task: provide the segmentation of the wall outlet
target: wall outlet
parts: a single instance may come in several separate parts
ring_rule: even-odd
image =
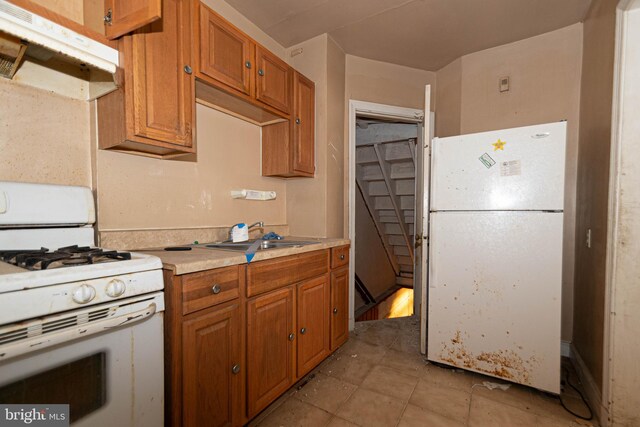
[[[591,229],[588,229],[586,233],[586,244],[587,248],[591,248],[592,238],[591,240],[592,232],[591,234]]]
[[[510,78],[507,76],[503,77],[502,76],[499,80],[499,88],[500,92],[505,92],[509,91],[509,88]]]

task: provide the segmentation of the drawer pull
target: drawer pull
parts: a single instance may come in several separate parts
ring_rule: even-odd
[[[333,308],[333,313],[335,316],[338,312],[338,309],[337,308]]]
[[[340,260],[344,260],[345,259],[345,255],[343,254],[342,253],[339,257]]]
[[[306,328],[302,327],[304,328],[301,328],[300,332],[303,336],[306,332]]]
[[[217,284],[213,286],[212,289],[213,294],[219,294],[221,291],[221,287]]]
[[[288,336],[289,341],[293,341],[295,336],[293,333],[290,333]]]

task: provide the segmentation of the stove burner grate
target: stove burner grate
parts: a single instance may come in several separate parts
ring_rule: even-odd
[[[128,252],[108,251],[99,248],[73,245],[71,246],[60,248],[54,251],[44,248],[29,250],[10,250],[0,251],[0,260],[14,265],[32,270],[39,270],[95,264],[125,260],[130,260],[132,255]]]

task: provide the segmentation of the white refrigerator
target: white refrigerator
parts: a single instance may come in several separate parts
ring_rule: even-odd
[[[429,263],[427,356],[429,360],[469,370],[558,394],[560,390],[562,253],[566,131],[566,121],[548,124],[434,139],[432,146]]]

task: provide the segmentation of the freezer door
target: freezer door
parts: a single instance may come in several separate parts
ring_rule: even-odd
[[[561,351],[560,346],[563,213],[534,212],[440,212],[431,214],[431,235],[428,307],[428,359],[434,361],[527,385],[554,393],[559,393]]]
[[[432,190],[431,211],[483,210],[563,210],[566,136],[566,121],[547,124],[452,137],[434,139],[432,155]]]

